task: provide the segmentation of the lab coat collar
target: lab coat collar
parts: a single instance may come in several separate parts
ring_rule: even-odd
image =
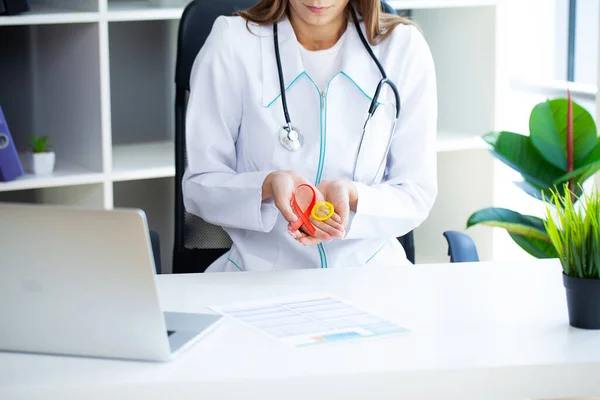
[[[353,22],[350,21],[347,28],[345,42],[341,51],[341,75],[353,82],[356,87],[366,96],[371,99],[381,78],[380,72],[364,47]],[[284,17],[278,24],[279,47],[286,93],[290,88],[305,72],[300,51],[300,45],[288,17]],[[264,107],[268,107],[276,101],[281,95],[274,45],[272,26],[264,26],[261,35],[261,42],[263,81],[263,92],[262,101]],[[377,46],[372,48],[377,57],[378,53]],[[364,33],[364,24],[360,25]]]
[[[342,51],[341,74],[352,81],[362,93],[371,100],[382,77],[376,65],[370,56],[363,44],[352,20],[350,20],[346,34],[345,43]],[[375,55],[378,56],[378,47],[372,47]],[[364,24],[360,24],[361,28],[364,33]]]

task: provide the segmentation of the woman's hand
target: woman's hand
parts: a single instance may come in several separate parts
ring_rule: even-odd
[[[356,187],[351,181],[343,180],[334,180],[330,181],[323,181],[316,187],[323,195],[326,201],[330,202],[334,207],[336,214],[340,216],[340,221],[332,221],[332,222],[341,224],[345,230],[348,226],[350,210],[356,211],[358,199],[358,193]],[[323,222],[326,223],[332,220],[330,220]]]
[[[352,182],[344,180],[335,180],[331,181],[323,181],[317,187],[318,192],[322,194],[323,198],[334,206],[335,214],[329,220],[323,221],[317,221],[311,218],[311,222],[318,231],[328,231],[332,229],[337,232],[341,232],[341,235],[335,235],[335,237],[343,237],[348,224],[350,210],[356,211],[358,199],[358,195],[356,187]],[[316,245],[324,241],[316,237],[311,236],[303,232],[298,232],[296,239],[305,246]]]
[[[264,181],[262,189],[262,197],[263,201],[272,197],[276,206],[290,226],[297,221],[298,217],[292,210],[292,197],[296,189],[299,185],[306,184],[311,185],[308,181],[294,171],[276,171],[269,174]],[[308,236],[307,233],[300,230],[292,233],[290,229],[290,234],[302,244],[309,245],[300,239],[310,237],[319,243],[322,241],[328,241],[335,237],[343,237],[343,230],[340,224],[330,224],[317,226],[316,221],[311,220],[316,229],[315,236]],[[315,189],[316,201],[322,201],[325,196],[317,189]]]

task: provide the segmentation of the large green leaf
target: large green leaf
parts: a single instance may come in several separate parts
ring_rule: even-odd
[[[528,181],[524,180],[525,181],[520,181],[514,182],[515,185],[523,190],[527,194],[533,197],[538,200],[544,200],[543,194],[547,198],[550,196],[551,192],[549,188],[540,188]]]
[[[593,176],[596,172],[600,171],[600,139],[599,137],[597,144],[591,152],[586,157],[575,170],[568,174],[566,174],[557,179],[554,183],[558,188],[559,193],[562,194],[562,185],[572,178],[575,184],[573,188],[576,195],[580,195],[581,191],[578,185],[583,185],[583,183]]]
[[[552,165],[565,171],[567,170],[566,143],[568,100],[564,99],[547,100],[535,106],[530,115],[529,127],[532,143],[544,159]],[[580,166],[582,162],[597,144],[596,126],[592,117],[584,108],[573,102],[573,127],[574,149],[574,162],[576,167]]]
[[[539,259],[544,258],[558,258],[557,252],[553,244],[548,241],[544,241],[528,237],[523,236],[513,233],[509,232],[510,237],[524,250],[531,255]]]
[[[544,160],[532,144],[530,137],[510,132],[502,131],[498,136],[492,151],[494,156],[518,172],[528,181],[537,187],[542,188],[552,187],[553,182],[560,178],[565,173]]]
[[[561,141],[560,132],[555,122],[552,108],[549,101],[539,104],[535,106],[530,115],[529,126],[532,142],[536,148],[547,161],[556,167],[566,171],[567,169],[567,162],[565,149]]]
[[[494,147],[497,141],[500,132],[498,132],[492,131],[494,132],[489,132],[483,135],[482,138],[485,141],[490,145],[493,147]]]
[[[575,167],[580,167],[582,166],[591,164],[597,161],[600,161],[600,138],[597,138],[596,144],[590,153],[583,159],[579,163],[575,163]]]
[[[491,207],[477,211],[471,215],[467,222],[468,228],[478,224],[482,224],[494,227],[499,227],[507,230],[508,232],[517,234],[526,237],[548,242],[551,242],[546,232],[543,220],[539,218],[522,214],[508,209]]]

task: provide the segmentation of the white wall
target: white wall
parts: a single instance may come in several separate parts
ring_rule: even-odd
[[[597,21],[597,17],[600,13],[600,0],[578,0],[577,5],[577,33],[575,49],[576,66],[575,67],[575,81],[593,84],[600,82],[597,77],[599,68],[599,64],[597,51],[599,44],[600,25]]]

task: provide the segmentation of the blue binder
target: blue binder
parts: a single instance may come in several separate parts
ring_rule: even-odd
[[[23,168],[18,153],[11,136],[6,119],[0,105],[0,182],[4,182],[13,180],[23,175],[24,173]]]

